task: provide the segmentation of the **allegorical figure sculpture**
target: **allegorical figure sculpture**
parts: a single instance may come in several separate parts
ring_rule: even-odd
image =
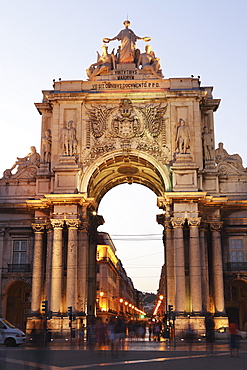
[[[208,129],[206,125],[204,128],[203,136],[204,150],[205,160],[211,160],[212,158],[213,143],[212,134],[208,132]]]
[[[145,53],[140,54],[137,65],[137,67],[138,69],[140,65],[142,65],[142,69],[147,71],[151,71],[151,73],[155,75],[159,79],[163,77],[160,68],[160,62],[159,58],[156,58],[154,53],[151,49],[151,45],[146,45],[145,49]]]
[[[67,123],[67,127],[64,127],[62,131],[62,139],[63,151],[63,155],[68,156],[74,156],[77,152],[77,148],[76,129],[72,126],[73,122],[74,121],[70,121]]]
[[[143,40],[147,42],[151,40],[149,37],[140,37],[136,35],[135,34],[130,28],[129,30],[130,23],[129,19],[123,22],[125,29],[121,30],[118,35],[110,39],[111,38],[104,38],[103,41],[104,43],[108,43],[111,41],[117,40],[121,41],[121,45],[119,51],[119,63],[133,63],[135,59],[135,55],[136,47],[135,45],[137,40]]]
[[[225,163],[233,166],[239,170],[244,170],[244,168],[242,162],[242,158],[237,154],[230,155],[223,147],[223,143],[221,141],[218,145],[218,147],[215,151],[216,159],[216,163],[218,164]]]
[[[190,143],[190,137],[189,130],[185,122],[181,117],[179,120],[179,125],[177,129],[176,142],[176,150],[178,150],[178,153],[183,154],[185,154],[187,150],[190,146],[189,141]]]
[[[8,171],[12,172],[11,171],[18,166],[17,171],[18,171],[31,165],[39,166],[40,162],[40,156],[37,152],[35,146],[31,146],[30,149],[30,153],[28,154],[23,158],[19,158],[18,156],[16,161],[13,165]]]
[[[101,57],[98,53],[98,58],[97,62],[91,65],[86,71],[89,78],[91,81],[95,76],[109,72],[112,68],[115,62],[115,58],[116,58],[112,52],[112,54],[108,54],[108,47],[105,45],[103,45],[102,48],[102,53]]]
[[[49,129],[45,131],[45,134],[43,138],[42,139],[42,161],[46,163],[50,163],[51,157],[51,149],[52,141],[51,132]]]

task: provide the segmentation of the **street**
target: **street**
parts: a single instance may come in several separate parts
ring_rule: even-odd
[[[54,370],[64,370],[97,369],[126,370],[130,369],[141,370],[149,369],[156,370],[168,368],[178,370],[190,369],[191,370],[197,369],[204,370],[208,369],[213,370],[219,370],[233,367],[237,370],[245,370],[247,361],[247,341],[242,341],[240,351],[239,357],[230,357],[228,345],[226,342],[216,342],[214,350],[214,355],[206,355],[206,347],[204,342],[194,344],[190,353],[185,343],[180,343],[174,348],[169,348],[165,342],[133,341],[135,342],[127,342],[125,350],[116,350],[112,353],[108,347],[102,350],[89,348],[86,344],[80,347],[76,344],[64,343],[51,343],[46,348],[42,347],[37,347],[30,343],[16,348],[7,348],[3,346],[0,347],[0,358],[1,370],[33,370],[37,369]]]

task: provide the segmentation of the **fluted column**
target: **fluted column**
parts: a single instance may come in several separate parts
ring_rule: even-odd
[[[210,223],[212,235],[212,254],[213,276],[214,292],[215,314],[225,314],[224,295],[223,271],[222,261],[221,238],[220,231],[222,226],[222,222],[218,221],[214,221]]]
[[[202,218],[198,217],[196,218],[189,218],[188,223],[190,230],[190,235],[189,258],[189,268],[190,286],[191,308],[191,312],[196,313],[200,313],[201,315],[202,309],[202,303],[201,270],[200,245],[199,236],[199,230],[198,228]]]
[[[65,220],[68,227],[68,242],[67,265],[67,274],[66,295],[66,299],[67,307],[72,306],[72,310],[74,311],[76,310],[77,280],[77,251],[78,237],[77,233],[80,222],[78,219]]]
[[[35,224],[31,224],[35,234],[34,252],[33,263],[32,286],[32,291],[31,310],[33,314],[40,314],[40,308],[42,296],[43,268],[43,236],[45,228],[44,224]]]
[[[174,270],[174,249],[172,239],[172,231],[173,233],[172,226],[170,220],[166,220],[164,223],[165,233],[166,238],[165,239],[165,257],[166,275],[167,285],[166,283],[167,304],[175,306],[175,292],[174,287],[175,283]]]
[[[174,228],[174,251],[175,273],[175,304],[176,302],[175,308],[176,312],[180,313],[184,313],[186,310],[186,295],[185,272],[185,264],[184,247],[183,230],[183,226],[186,219],[180,218],[174,218],[176,217],[170,219]]]
[[[54,312],[59,312],[61,307],[62,293],[62,282],[63,270],[62,247],[62,235],[64,220],[51,219],[51,224],[54,228],[53,235],[53,240],[52,261],[52,265],[51,288],[51,304],[50,309]]]

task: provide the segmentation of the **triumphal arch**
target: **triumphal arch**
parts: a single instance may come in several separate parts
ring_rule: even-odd
[[[243,324],[246,319],[247,307],[240,297],[236,304],[223,296],[229,288],[246,284],[244,267],[233,263],[245,263],[245,253],[247,222],[247,173],[238,154],[230,155],[224,148],[222,143],[216,148],[214,137],[214,112],[219,108],[220,100],[213,97],[213,88],[201,85],[200,78],[188,77],[168,78],[161,69],[161,62],[150,46],[151,37],[139,37],[129,27],[129,21],[124,21],[124,27],[116,37],[103,39],[102,51],[87,70],[87,80],[54,81],[52,90],[44,90],[42,102],[34,104],[42,117],[42,131],[40,155],[34,146],[25,158],[18,158],[11,168],[6,169],[0,182],[1,244],[1,268],[2,315],[6,314],[9,288],[14,284],[22,282],[31,293],[31,310],[28,318],[38,317],[41,312],[41,302],[46,299],[52,312],[51,326],[60,330],[65,321],[60,318],[67,313],[67,307],[71,306],[76,317],[93,317],[95,312],[97,227],[104,222],[103,217],[97,214],[99,202],[110,189],[122,183],[138,183],[150,188],[157,196],[157,204],[160,210],[157,220],[164,228],[165,268],[165,285],[164,294],[167,305],[172,305],[176,314],[176,328],[183,328],[190,317],[196,328],[203,328],[206,313],[213,313],[217,326],[227,324],[226,309],[238,309],[239,322]],[[18,271],[11,275],[7,265],[20,264],[25,251],[26,255],[25,265],[30,264],[30,271]],[[243,259],[239,260],[240,254],[233,255],[234,245],[241,247]],[[109,48],[114,40],[119,40],[119,48],[110,52]],[[14,260],[22,248],[23,255]]]

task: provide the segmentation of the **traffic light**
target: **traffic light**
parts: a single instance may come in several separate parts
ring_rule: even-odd
[[[168,311],[171,312],[173,311],[173,305],[168,305]]]
[[[47,301],[42,301],[42,313],[43,311],[46,315],[48,311],[48,301],[46,300]]]
[[[68,313],[70,321],[72,321],[73,317],[72,312],[72,306],[69,306],[68,309]]]

